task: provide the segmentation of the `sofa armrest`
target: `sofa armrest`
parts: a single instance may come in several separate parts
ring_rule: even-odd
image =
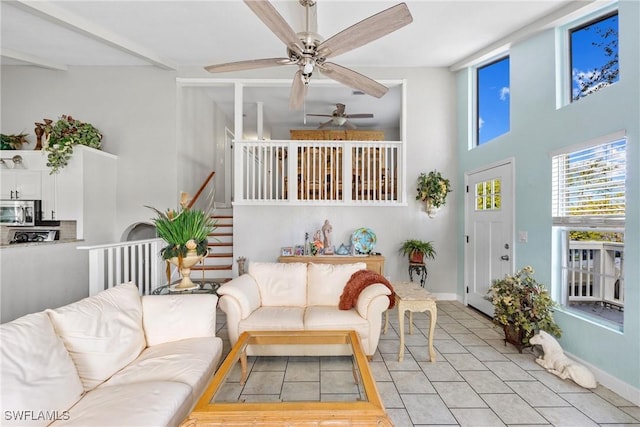
[[[215,294],[187,294],[183,295],[146,295],[142,297],[143,325],[146,341],[148,346],[190,338],[215,336],[216,330],[216,309],[218,298]]]
[[[377,315],[382,313],[388,308],[389,302],[388,296],[391,294],[391,290],[386,286],[382,284],[372,284],[363,289],[363,290],[360,294],[356,303],[356,309],[361,316],[367,319],[372,315]],[[376,297],[383,297],[382,303],[378,303],[379,298]]]
[[[247,273],[223,284],[217,291],[222,301],[232,299],[240,310],[239,319],[245,319],[255,310],[261,306],[261,298],[258,285],[254,278]]]

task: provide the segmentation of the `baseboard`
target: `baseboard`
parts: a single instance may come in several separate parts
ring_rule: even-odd
[[[436,299],[438,301],[459,301],[458,297],[457,299],[457,294],[453,293],[432,293],[432,294]]]
[[[625,399],[637,406],[640,406],[640,389],[628,384],[606,372],[570,353],[565,352],[566,356],[585,366],[591,370],[599,384],[611,390]]]

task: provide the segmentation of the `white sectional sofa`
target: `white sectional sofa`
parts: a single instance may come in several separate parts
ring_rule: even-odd
[[[223,348],[222,340],[215,336],[217,295],[140,296],[134,283],[126,283],[63,307],[27,315],[0,326],[1,400],[2,418],[1,425],[34,426],[177,426],[188,416],[218,366]]]
[[[355,307],[348,310],[340,310],[338,306],[344,288],[353,273],[367,268],[365,263],[344,264],[340,265],[305,263],[263,263],[251,262],[247,273],[222,285],[217,291],[220,296],[219,307],[226,313],[229,338],[233,346],[243,331],[276,330],[354,330],[358,333],[366,356],[373,356],[378,344],[382,323],[382,313],[389,307],[391,290],[383,284],[371,284],[360,293]],[[282,354],[295,355],[340,354],[340,348],[301,345],[297,346],[260,346],[259,349],[249,347],[247,354],[274,355]]]

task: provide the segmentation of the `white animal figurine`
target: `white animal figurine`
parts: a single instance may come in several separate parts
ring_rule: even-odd
[[[563,379],[569,378],[582,387],[587,388],[596,388],[597,382],[591,371],[586,367],[572,360],[565,355],[560,345],[554,337],[544,331],[541,331],[529,340],[530,344],[541,345],[545,356],[536,358],[536,362],[543,367],[549,372],[554,374]]]

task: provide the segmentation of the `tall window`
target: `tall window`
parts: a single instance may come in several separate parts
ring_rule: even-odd
[[[619,80],[618,48],[618,12],[613,12],[569,30],[570,48],[570,68],[572,85],[571,90],[571,100],[575,101],[614,83]]]
[[[510,93],[509,58],[508,56],[478,68],[477,67],[476,85],[477,92],[476,97],[477,101],[476,134],[477,145],[481,145],[509,131],[510,129]]]
[[[590,317],[621,330],[623,325],[624,303],[624,235],[625,219],[626,139],[622,138],[555,156],[552,160],[553,173],[552,210],[554,227],[560,238],[560,250],[557,254],[562,268],[562,305],[585,316]]]

